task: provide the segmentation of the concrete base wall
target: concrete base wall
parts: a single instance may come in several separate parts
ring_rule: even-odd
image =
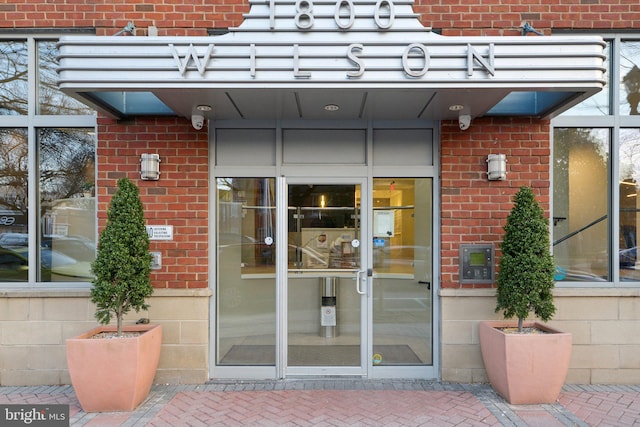
[[[70,384],[66,364],[65,339],[97,326],[88,290],[14,291],[0,292],[0,386]],[[563,288],[554,290],[557,312],[550,324],[573,335],[573,351],[567,383],[584,384],[640,384],[640,289],[573,289]],[[127,321],[132,323],[143,316],[163,325],[163,344],[160,363],[155,382],[177,384],[202,384],[209,378],[209,300],[212,293],[207,289],[157,289],[149,302],[151,306],[148,312],[130,314]],[[441,378],[448,382],[487,382],[478,342],[478,322],[482,320],[501,319],[501,314],[494,313],[495,289],[444,289],[440,291],[441,333]]]
[[[550,325],[564,331],[572,333],[573,349],[567,383],[578,384],[640,384],[640,289],[611,288],[585,289],[556,288],[554,292],[557,311]],[[496,300],[494,289],[443,289],[440,294],[442,322],[441,327],[441,354],[442,380],[452,382],[487,382],[478,339],[478,320],[495,320],[502,319],[501,313],[494,313]]]
[[[40,290],[7,290],[0,292],[0,385],[5,386],[70,384],[66,361],[65,339],[75,336],[98,325],[94,317],[94,305],[89,301],[89,290]],[[132,323],[141,318],[149,318],[152,323],[161,323],[163,327],[163,341],[159,366],[154,383],[196,384],[205,382],[208,378],[209,326],[209,299],[211,292],[207,289],[179,289],[173,290],[157,289],[149,300],[150,308],[148,312],[130,313],[125,323]]]

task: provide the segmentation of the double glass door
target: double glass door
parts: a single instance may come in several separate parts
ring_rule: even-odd
[[[436,377],[433,367],[432,230],[432,191],[430,178],[324,179],[218,178],[217,235],[217,261],[214,376],[246,377],[272,375],[277,378],[313,375],[349,375],[369,377]]]

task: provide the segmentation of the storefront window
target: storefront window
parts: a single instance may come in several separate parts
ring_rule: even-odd
[[[80,282],[87,283],[91,281],[90,264],[95,257],[96,241],[95,173],[96,139],[95,134],[96,112],[57,90],[57,56],[56,41],[49,36],[41,40],[41,35],[25,35],[21,40],[0,38],[0,116],[18,116],[1,122],[0,133],[0,282],[8,286],[20,282],[34,286],[40,284],[49,285],[53,282]],[[28,207],[36,207],[37,213],[31,212],[36,221],[29,221]],[[29,193],[28,182],[37,182],[37,188]],[[51,127],[53,114],[55,123],[55,128]],[[18,129],[12,120],[20,123]]]
[[[628,34],[603,35],[607,39],[606,60],[608,84],[604,90],[554,119],[553,232],[555,257],[558,271],[556,279],[560,281],[609,282],[615,287],[624,282],[640,282],[640,274],[636,272],[637,252],[638,200],[640,171],[640,38],[631,39]],[[612,107],[606,117],[604,106],[610,98]],[[581,117],[585,115],[601,115],[601,117]],[[609,64],[619,64],[614,68]]]
[[[640,107],[640,41],[623,41],[620,45],[620,82],[619,86],[620,94],[620,115],[638,115]]]
[[[28,156],[27,129],[0,129],[0,282],[26,282],[28,278],[28,259],[27,255],[28,247]]]
[[[28,83],[27,76],[28,62],[27,45],[26,41],[0,41],[0,83],[0,115],[26,115],[28,111],[27,104]]]
[[[271,178],[217,178],[217,215],[218,219],[217,248],[217,354],[216,361],[218,365],[232,366],[236,365],[275,365],[276,325],[275,230],[276,219],[275,208],[275,180]]]
[[[620,133],[619,154],[619,184],[620,188],[619,195],[620,212],[619,219],[619,248],[618,263],[620,271],[620,280],[625,281],[640,281],[640,274],[636,267],[638,251],[637,230],[640,217],[640,203],[639,199],[640,189],[638,184],[640,180],[640,128],[633,129],[621,129]]]
[[[608,129],[568,128],[555,128],[554,133],[554,164],[553,177],[554,181],[553,202],[553,249],[557,270],[556,281],[610,281],[610,265],[608,256],[610,219],[608,214],[609,186],[609,164],[610,138]]]
[[[41,259],[39,281],[91,281],[90,264],[95,259],[95,199],[94,188],[95,166],[95,144],[92,130],[68,128],[46,128],[38,130],[38,142],[40,166],[39,192],[40,196],[41,227],[42,233],[40,245]]]
[[[66,95],[57,89],[57,75],[56,71],[57,63],[56,56],[58,53],[55,45],[56,41],[38,41],[38,68],[39,72],[38,99],[38,114],[47,115],[65,115],[94,114],[94,111],[78,101]]]

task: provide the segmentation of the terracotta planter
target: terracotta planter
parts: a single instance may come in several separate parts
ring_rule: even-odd
[[[512,404],[531,404],[552,403],[557,400],[567,375],[571,355],[572,337],[570,333],[564,333],[537,322],[527,322],[524,326],[535,326],[549,333],[543,334],[506,334],[497,328],[518,326],[513,322],[480,322],[479,333],[482,355],[489,381],[496,392]]]
[[[162,337],[162,325],[150,325],[133,325],[124,327],[124,331],[144,331],[139,337],[106,339],[89,339],[89,337],[104,331],[114,331],[116,327],[106,326],[98,327],[88,332],[66,340],[67,360],[71,381],[80,404],[85,412],[132,411],[146,398],[150,390],[158,364]]]

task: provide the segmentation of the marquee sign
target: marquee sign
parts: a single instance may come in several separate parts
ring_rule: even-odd
[[[407,79],[434,84],[450,84],[458,82],[506,82],[556,80],[564,79],[585,84],[601,84],[603,73],[603,40],[597,37],[442,37],[422,26],[412,8],[413,1],[383,0],[254,0],[242,25],[221,36],[201,37],[98,37],[64,36],[60,42],[60,84],[64,89],[79,81],[90,82],[94,85],[122,82],[125,87],[144,81],[165,86],[187,83],[252,82],[399,82]]]
[[[428,46],[422,43],[412,43],[398,49],[397,55],[387,57],[388,61],[396,61],[395,68],[401,68],[407,77],[420,78],[424,76],[429,69],[431,60],[431,53]],[[186,50],[180,49],[173,44],[168,44],[180,74],[184,76],[191,66],[196,68],[201,77],[205,77],[211,63],[219,58],[215,53],[215,44],[211,43],[206,46],[203,56],[191,43]],[[486,58],[469,43],[466,47],[466,70],[468,78],[473,76],[476,64],[485,72],[492,76],[495,75],[494,52],[494,43],[490,43],[487,48],[488,53]],[[354,79],[362,78],[366,69],[364,44],[354,43],[346,46],[344,58],[352,64],[353,70],[345,69],[345,76]],[[301,65],[300,44],[293,44],[290,60],[293,78],[312,78],[312,71],[304,71]],[[244,67],[244,71],[249,73],[252,78],[257,78],[256,73],[259,53],[255,42],[243,47],[249,50],[248,59],[248,64]],[[387,65],[391,69],[394,65]]]
[[[133,91],[173,89],[239,90],[256,88],[328,89],[349,88],[384,89],[440,89],[507,88],[511,90],[545,90],[595,94],[604,86],[604,41],[598,36],[536,37],[448,37],[438,35],[422,25],[417,14],[413,13],[413,0],[252,0],[250,10],[239,27],[230,29],[226,34],[207,37],[107,37],[63,36],[59,43],[59,85],[62,90],[84,96],[88,93],[114,90]]]

